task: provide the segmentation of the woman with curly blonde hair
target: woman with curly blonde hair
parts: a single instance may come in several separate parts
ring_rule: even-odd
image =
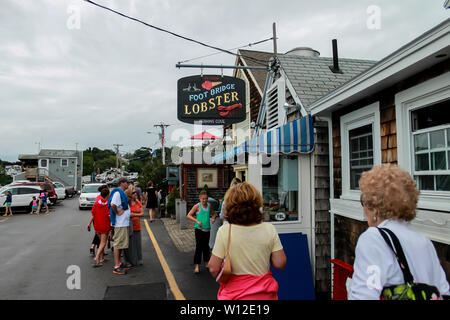
[[[229,250],[232,274],[227,283],[221,284],[218,294],[218,300],[278,300],[278,285],[270,270],[270,265],[278,269],[284,269],[286,262],[286,257],[276,229],[272,224],[264,222],[264,216],[261,210],[263,200],[259,191],[251,184],[244,182],[232,187],[225,194],[225,218],[229,223],[224,225],[219,228],[209,264],[209,271],[215,278],[219,272],[227,250],[228,236],[231,227],[230,246]]]
[[[385,164],[374,167],[369,171],[363,173],[359,183],[361,194],[361,204],[367,219],[369,228],[359,237],[355,252],[355,258],[351,289],[349,293],[349,299],[360,300],[376,300],[380,299],[383,288],[405,283],[404,276],[394,253],[377,228],[384,228],[392,232],[399,240],[407,261],[410,270],[415,282],[424,283],[435,286],[441,294],[445,295],[449,294],[449,285],[432,243],[428,238],[410,228],[409,222],[415,218],[419,193],[414,182],[409,173],[395,165]]]

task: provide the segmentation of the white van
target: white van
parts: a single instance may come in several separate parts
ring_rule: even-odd
[[[5,205],[4,203],[6,199],[6,194],[9,190],[12,194],[12,201],[11,208],[22,208],[27,210],[27,212],[31,212],[32,206],[33,197],[34,195],[38,201],[41,189],[39,185],[12,185],[5,188],[5,187],[0,190],[0,207],[4,212]]]

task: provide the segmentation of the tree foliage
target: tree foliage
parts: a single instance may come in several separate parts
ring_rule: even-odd
[[[6,172],[4,166],[6,162],[0,160],[0,186],[6,185],[12,182],[13,180],[12,176],[6,175]]]
[[[98,168],[102,172],[116,166],[116,156],[114,151],[108,149],[102,150],[96,147],[92,147],[94,148],[89,148],[83,151],[83,175],[90,175],[93,173],[97,173]]]

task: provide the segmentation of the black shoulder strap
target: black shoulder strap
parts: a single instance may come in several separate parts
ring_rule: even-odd
[[[407,262],[406,257],[402,248],[399,240],[395,234],[390,230],[386,228],[377,228],[384,239],[388,245],[393,251],[396,256],[397,260],[402,271],[404,278],[405,283],[413,283],[414,279],[411,273]],[[386,233],[388,233],[390,236],[394,245],[393,248],[391,241]]]

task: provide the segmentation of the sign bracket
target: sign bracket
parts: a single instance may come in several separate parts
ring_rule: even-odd
[[[267,66],[243,66],[229,65],[231,66],[225,65],[202,65],[204,64],[199,65],[183,64],[178,63],[177,65],[176,63],[176,68],[200,68],[202,73],[203,69],[203,68],[222,69],[223,72],[223,69],[247,69],[252,70],[250,69],[259,70],[265,70],[269,71],[271,67]]]

